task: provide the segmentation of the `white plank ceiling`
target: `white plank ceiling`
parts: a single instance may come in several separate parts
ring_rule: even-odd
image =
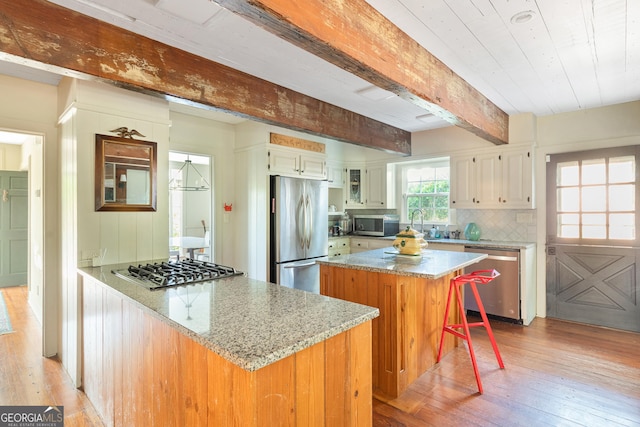
[[[640,0],[368,0],[369,3],[508,114],[531,113],[540,116],[640,100]],[[371,87],[369,83],[274,36],[207,0],[53,0],[58,4],[330,103],[412,132],[448,125],[434,117],[418,119],[425,111],[387,92],[374,92],[374,100],[359,94]],[[56,84],[58,76],[4,62],[0,67],[0,73]],[[241,120],[225,115],[217,115],[218,119],[232,122]],[[530,20],[518,18],[519,14],[530,15]]]

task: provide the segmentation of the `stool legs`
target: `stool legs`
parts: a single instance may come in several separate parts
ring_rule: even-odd
[[[502,359],[489,322],[482,302],[477,290],[475,282],[470,282],[471,288],[475,298],[482,318],[482,322],[478,322],[478,326],[483,325],[486,330],[491,343],[495,355],[500,368],[504,370],[504,364]]]
[[[463,279],[463,277],[460,277],[451,279],[446,305],[444,318],[437,358],[436,363],[440,362],[442,355],[445,333],[448,332],[458,337],[467,341],[470,355],[479,392],[480,394],[484,393],[471,338],[470,331],[470,327],[484,326],[487,331],[496,358],[501,369],[503,369],[504,365],[500,354],[490,325],[483,305],[478,293],[475,282],[472,280],[467,281],[455,279]],[[480,313],[482,318],[482,322],[478,322],[468,323],[462,298],[462,293],[460,289],[465,283],[470,283],[473,295],[477,302]],[[451,300],[454,293],[460,312],[461,324],[448,324],[448,319],[450,311]],[[461,328],[463,332],[456,330]]]

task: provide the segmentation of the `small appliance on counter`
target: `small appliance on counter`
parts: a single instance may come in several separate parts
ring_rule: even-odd
[[[393,247],[402,255],[407,255],[416,256],[421,255],[423,249],[424,249],[428,246],[428,242],[424,238],[424,233],[421,233],[407,225],[406,229],[396,235],[396,238],[393,243]]]
[[[385,236],[393,236],[399,232],[399,215],[391,214],[362,215],[354,214],[353,219],[353,234],[359,235],[384,237]]]

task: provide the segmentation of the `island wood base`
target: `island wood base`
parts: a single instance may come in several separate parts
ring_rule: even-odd
[[[83,389],[107,426],[368,426],[372,425],[371,340],[371,320],[256,371],[244,370],[192,340],[162,320],[147,313],[137,305],[89,278],[83,276]]]
[[[436,363],[437,354],[450,279],[461,273],[457,271],[437,279],[429,279],[369,271],[341,266],[320,265],[320,285],[322,294],[378,308],[381,316],[373,320],[372,331],[373,349],[372,353],[373,395],[380,400],[387,400],[397,397],[414,381]],[[458,345],[459,339],[450,334],[446,334],[443,352],[444,355]],[[456,305],[451,308],[448,323],[460,323],[460,311]]]

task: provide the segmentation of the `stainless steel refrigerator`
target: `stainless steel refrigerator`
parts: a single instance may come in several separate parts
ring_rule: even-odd
[[[272,176],[270,184],[271,191],[270,238],[270,281],[288,287],[319,293],[319,267],[315,261],[328,256],[328,185],[326,181],[304,179],[276,176]]]

